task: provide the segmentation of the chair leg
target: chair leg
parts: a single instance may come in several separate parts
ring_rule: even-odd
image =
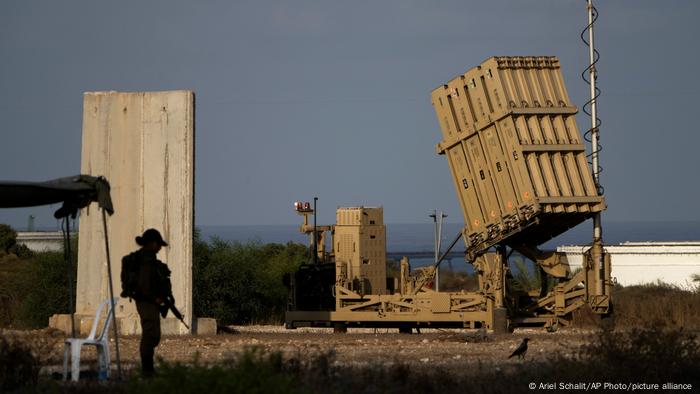
[[[110,359],[109,346],[107,342],[104,342],[96,344],[96,348],[98,357],[98,364],[99,368],[98,372],[101,379],[108,379],[110,375]]]
[[[72,381],[78,382],[80,374],[80,362],[81,344],[76,344],[71,346],[71,364],[72,366],[71,371],[71,375]]]
[[[68,359],[70,354],[69,349],[71,347],[68,343],[64,343],[64,351],[63,368],[63,372],[62,377],[64,382],[65,381],[67,380],[68,370]]]
[[[103,348],[102,347],[100,343],[96,344],[95,345],[97,356],[97,363],[98,367],[97,371],[98,375],[98,379],[102,379],[102,374],[104,370]]]
[[[111,363],[110,356],[109,342],[105,341],[104,343],[103,350],[104,348],[103,354],[104,360],[104,364],[106,371],[106,377],[109,378],[110,376],[111,365],[109,364]]]

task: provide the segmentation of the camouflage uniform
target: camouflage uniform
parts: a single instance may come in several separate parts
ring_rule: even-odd
[[[170,277],[171,272],[165,264],[158,260],[155,253],[141,249],[133,253],[139,261],[137,283],[134,298],[139,315],[142,329],[142,335],[140,345],[140,354],[142,362],[142,370],[145,375],[153,374],[154,370],[154,351],[160,341],[161,335],[159,304],[168,297],[172,297]]]

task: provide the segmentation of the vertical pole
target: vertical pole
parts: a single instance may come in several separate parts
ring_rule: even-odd
[[[436,255],[438,259],[440,254],[441,248],[441,234],[443,219],[443,212],[439,210],[438,214],[438,218],[437,239],[437,251]],[[440,269],[439,266],[436,272],[436,291],[439,291],[439,277]]]
[[[71,324],[71,338],[76,338],[75,323],[75,298],[74,283],[75,281],[73,268],[72,254],[70,242],[70,215],[65,216],[66,232],[64,239],[64,258],[65,258],[69,268],[69,309]]]
[[[317,264],[318,262],[318,246],[317,225],[317,202],[318,198],[314,196],[314,222],[313,239],[314,251],[313,249],[314,255],[314,263]]]
[[[437,210],[434,209],[432,214],[429,215],[429,217],[433,218],[435,227],[434,230],[434,262],[437,263],[439,256],[439,250],[438,241],[439,243],[438,236],[439,238],[438,231],[438,227]],[[439,266],[436,266],[434,281],[435,281],[435,291],[439,291]]]
[[[114,299],[113,284],[112,277],[111,262],[108,236],[106,214],[104,209],[102,209],[103,228],[104,234],[108,272],[110,304],[111,308],[113,331],[114,329],[115,346],[115,350],[117,366],[118,380],[121,380],[122,376],[121,365],[120,360],[119,341],[117,325],[115,304]]]
[[[499,244],[496,248],[498,258],[493,268],[496,272],[491,274],[493,277],[497,277],[499,282],[495,284],[495,288],[493,289],[494,299],[494,308],[504,308],[505,288],[505,270],[504,268],[507,264],[508,256],[506,252],[506,246]]]
[[[596,60],[595,55],[593,21],[594,23],[594,9],[592,0],[587,0],[588,20],[589,58],[590,65],[589,70],[591,105],[591,151],[593,179],[597,190],[600,188],[599,171],[599,159],[598,155],[599,137],[597,110],[596,86],[597,72],[595,64]],[[601,213],[599,212],[594,215],[593,222],[593,244],[592,248],[593,268],[597,274],[596,285],[596,294],[600,295],[604,294],[604,288],[603,284],[604,276],[603,258]]]
[[[434,239],[434,260],[436,265],[440,257],[441,245],[441,234],[443,219],[447,217],[442,211],[433,210],[433,213],[428,216],[433,218],[435,224]],[[440,274],[439,266],[436,266],[435,277],[435,292],[439,291],[439,272]]]
[[[507,309],[504,307],[505,303],[505,275],[508,257],[505,246],[500,244],[496,246],[497,258],[494,265],[488,268],[490,276],[499,278],[496,283],[492,283],[493,287],[490,291],[493,298],[489,297],[489,303],[492,309],[492,327],[495,333],[503,334],[508,332],[509,324]],[[486,266],[488,267],[488,260],[485,259]],[[483,255],[481,258],[485,258]]]
[[[439,258],[441,250],[441,237],[442,231],[443,219],[447,217],[442,211],[439,211],[438,231],[437,244],[438,258]],[[438,278],[437,276],[436,283],[440,284],[439,283],[439,266],[437,272]],[[437,285],[436,286],[436,291],[439,289]]]

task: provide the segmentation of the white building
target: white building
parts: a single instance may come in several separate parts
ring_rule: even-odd
[[[685,288],[690,288],[698,284],[691,279],[692,274],[700,274],[700,241],[689,241],[687,242],[627,242],[617,245],[608,245],[603,248],[610,254],[612,268],[611,275],[617,282],[624,286],[652,283],[659,281]],[[590,246],[560,246],[556,251],[566,253],[572,271],[582,266],[583,254]]]
[[[63,251],[63,244],[64,242],[62,232],[57,231],[55,232],[18,232],[16,242],[25,246],[29,249],[36,252],[53,251]],[[71,238],[75,237],[77,234],[71,234]]]

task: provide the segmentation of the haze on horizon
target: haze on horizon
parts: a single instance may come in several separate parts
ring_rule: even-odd
[[[299,218],[292,210],[292,201],[319,198],[319,223],[333,223],[336,206],[383,205],[386,223],[419,223],[429,221],[428,212],[436,207],[447,212],[449,223],[463,221],[446,160],[434,152],[441,133],[430,102],[430,90],[494,55],[558,55],[571,99],[580,108],[587,99],[588,87],[579,76],[587,64],[587,49],[578,36],[587,23],[585,0],[545,0],[534,2],[498,0],[474,4],[458,1],[295,2],[273,1],[185,1],[57,2],[36,0],[0,2],[0,180],[46,180],[79,173],[83,92],[102,90],[135,91],[189,89],[196,91],[196,134],[195,215],[197,225],[298,224]],[[603,221],[700,221],[698,173],[700,137],[694,112],[700,87],[694,68],[700,61],[698,1],[622,0],[614,2],[597,1],[596,45],[601,54],[599,73],[603,183],[608,206]],[[23,228],[32,213],[39,227],[55,226],[52,207],[0,210],[0,222]],[[590,120],[581,113],[578,117],[580,131],[587,130]]]

